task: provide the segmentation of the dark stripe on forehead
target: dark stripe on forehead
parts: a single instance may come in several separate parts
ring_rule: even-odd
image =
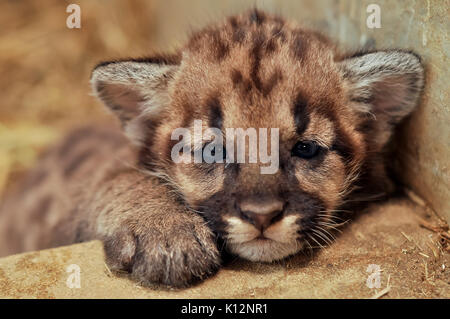
[[[293,54],[295,58],[299,60],[303,60],[307,50],[307,39],[305,33],[301,30],[296,30],[292,33],[293,41],[292,39],[291,49]]]
[[[263,84],[262,89],[262,91],[261,91],[264,97],[266,97],[271,93],[273,89],[282,79],[282,73],[280,69],[276,69],[274,72],[267,81]]]
[[[227,43],[223,40],[219,31],[215,31],[211,33],[213,50],[214,50],[214,54],[217,61],[219,61],[225,58],[229,53],[230,49],[228,43]]]
[[[250,51],[251,67],[250,73],[250,77],[254,85],[259,92],[262,86],[261,85],[261,80],[259,76],[259,70],[261,63],[263,46],[266,39],[265,35],[261,32],[256,32],[258,33],[253,34],[253,45]]]
[[[243,77],[241,72],[239,70],[233,69],[231,72],[231,77],[233,85],[234,89],[235,88],[243,81]]]
[[[210,28],[205,30],[194,33],[188,43],[188,48],[193,51],[205,51],[213,53],[207,56],[215,61],[219,62],[228,56],[230,51],[230,46],[228,42],[224,39],[219,29],[214,28]]]
[[[284,44],[286,41],[286,35],[283,29],[283,25],[281,23],[280,25],[276,25],[272,30],[266,45],[266,53],[270,55],[270,54],[278,49],[280,45]]]
[[[234,89],[239,89],[239,91],[242,97],[246,102],[249,105],[251,105],[251,97],[250,93],[252,90],[252,82],[248,79],[243,77],[242,73],[238,70],[234,69],[231,72],[231,81]]]
[[[217,128],[221,129],[223,124],[223,116],[219,98],[217,96],[213,96],[208,100],[207,105],[208,110],[209,114],[209,127]]]
[[[250,21],[253,23],[257,23],[255,24],[260,25],[265,22],[266,17],[265,17],[264,13],[256,9],[253,9],[250,13]]]
[[[294,101],[293,109],[294,121],[294,122],[296,126],[296,131],[299,135],[303,134],[306,129],[307,129],[310,119],[307,108],[307,104],[308,104],[307,100],[302,93],[298,93]]]
[[[236,17],[231,17],[229,20],[232,30],[232,41],[238,43],[242,43],[245,38],[246,33],[242,25],[239,24]]]

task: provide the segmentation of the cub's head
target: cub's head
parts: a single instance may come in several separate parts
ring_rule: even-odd
[[[321,35],[300,28],[279,18],[269,16],[257,11],[252,11],[195,33],[187,44],[176,55],[107,62],[99,65],[93,70],[92,81],[94,92],[120,119],[127,133],[140,150],[140,165],[169,185],[188,207],[202,214],[213,230],[224,239],[230,252],[252,261],[272,261],[294,254],[307,245],[316,246],[329,240],[337,219],[336,215],[347,203],[381,196],[390,190],[381,155],[395,125],[414,109],[423,86],[423,71],[419,58],[412,53],[396,50],[351,54],[342,54]]]

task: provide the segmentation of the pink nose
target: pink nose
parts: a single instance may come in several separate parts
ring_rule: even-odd
[[[278,217],[281,217],[283,210],[283,202],[277,199],[248,198],[240,202],[239,206],[243,218],[249,221],[257,228],[261,230],[265,229],[278,220]]]

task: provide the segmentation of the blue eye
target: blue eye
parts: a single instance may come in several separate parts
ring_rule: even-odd
[[[318,154],[320,150],[320,146],[316,143],[312,141],[302,141],[296,143],[291,152],[291,155],[294,156],[306,159],[308,159],[312,158]]]

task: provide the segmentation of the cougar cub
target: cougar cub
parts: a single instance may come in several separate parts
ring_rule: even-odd
[[[125,134],[115,128],[88,127],[74,132],[58,146],[46,153],[36,168],[16,190],[5,196],[0,217],[1,255],[97,239],[103,240],[109,266],[127,270],[139,281],[184,286],[213,274],[220,266],[222,250],[252,261],[272,262],[297,253],[302,249],[328,241],[340,211],[362,198],[381,198],[393,189],[385,173],[383,150],[396,124],[413,111],[423,86],[423,70],[419,57],[411,52],[392,50],[347,54],[341,52],[323,36],[254,9],[194,33],[186,45],[173,55],[103,62],[93,69],[91,81],[94,93],[120,120]],[[260,169],[269,165],[250,153],[257,139],[257,149],[271,155],[278,166],[268,174]],[[184,127],[183,140],[175,131]],[[269,132],[265,143],[260,132]],[[193,139],[186,143],[186,131]]]

